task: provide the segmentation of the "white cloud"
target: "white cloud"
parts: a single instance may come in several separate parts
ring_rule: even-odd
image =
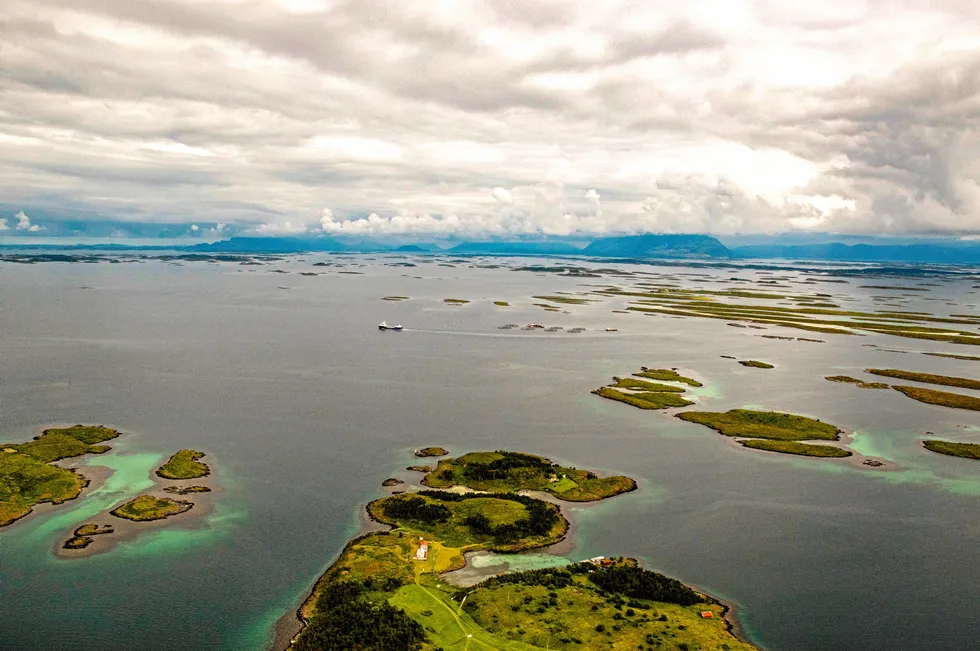
[[[6,218],[0,218],[0,231],[2,231],[9,230],[8,221]]]
[[[20,211],[15,216],[18,221],[16,225],[16,230],[25,230],[29,232],[38,232],[42,228],[38,225],[32,224],[29,218],[24,211]],[[4,220],[4,226],[6,226],[6,220]]]
[[[191,230],[191,231],[195,232],[199,231],[199,229],[198,225],[194,224],[192,224],[190,228]]]
[[[222,3],[183,2],[152,6],[115,0],[8,0],[5,5],[4,118],[0,131],[0,202],[45,214],[92,214],[120,220],[234,224],[207,229],[208,233],[393,232],[501,234],[709,230],[718,233],[830,228],[876,232],[980,232],[980,25],[968,0],[928,3],[897,0],[886,6],[841,0],[803,5],[745,0],[698,0],[682,4],[556,0],[535,4],[483,2],[388,4],[318,0],[254,0],[238,2],[230,15]],[[343,217],[314,218],[324,205],[343,206]]]

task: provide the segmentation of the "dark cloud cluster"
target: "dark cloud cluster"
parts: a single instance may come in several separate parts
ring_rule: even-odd
[[[373,0],[7,0],[3,9],[0,204],[11,207],[2,236],[44,233],[41,221],[16,229],[18,211],[77,222],[220,223],[258,232],[461,233],[506,235],[666,231],[742,232],[816,231],[973,234],[980,231],[980,30],[970,1],[930,3],[828,0],[801,6],[775,2],[694,0],[678,6],[627,0],[604,3],[434,0],[420,4]]]

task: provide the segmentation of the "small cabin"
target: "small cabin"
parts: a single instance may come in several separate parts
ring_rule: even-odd
[[[702,611],[700,614],[703,619],[713,619],[713,612],[711,611]]]

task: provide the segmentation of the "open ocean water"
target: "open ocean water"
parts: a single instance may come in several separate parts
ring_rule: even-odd
[[[878,335],[844,337],[771,327],[766,331],[727,327],[726,322],[611,313],[627,304],[622,298],[545,313],[531,297],[636,282],[619,277],[579,278],[512,270],[530,259],[495,260],[503,268],[471,268],[471,260],[444,267],[426,258],[373,256],[300,256],[258,267],[234,262],[0,265],[0,441],[21,442],[49,423],[104,423],[125,431],[110,453],[81,462],[114,471],[105,485],[57,508],[45,508],[0,531],[0,649],[265,649],[280,617],[291,612],[359,527],[361,506],[379,495],[385,477],[419,478],[402,470],[420,445],[444,445],[453,455],[475,450],[508,449],[538,453],[569,464],[634,476],[640,490],[596,505],[563,506],[574,526],[568,558],[630,554],[655,569],[734,601],[751,639],[772,651],[977,649],[980,595],[980,462],[939,456],[920,448],[925,430],[954,440],[980,442],[980,414],[917,403],[893,391],[866,391],[822,379],[877,366],[977,377],[980,363],[922,356],[918,350],[978,354],[970,347]],[[815,416],[854,433],[854,449],[899,463],[900,471],[873,471],[836,461],[795,458],[742,449],[707,428],[591,396],[590,390],[642,366],[687,368],[707,383],[694,393],[706,410],[754,406]],[[53,551],[77,524],[144,487],[160,461],[185,446],[206,451],[221,489],[212,512],[143,535],[102,555],[60,560]],[[905,299],[907,310],[974,313],[976,299],[969,281],[958,279]],[[682,285],[720,289],[729,277],[765,278],[752,270],[588,264],[675,274]],[[872,310],[874,290],[848,284],[795,286],[792,292],[826,292],[853,298],[847,308]],[[504,323],[586,327],[582,334],[499,330]],[[743,368],[720,354],[772,362],[772,371]],[[763,339],[759,333],[824,338],[825,344]],[[401,334],[376,330],[381,319],[406,326]],[[462,308],[445,305],[444,297],[472,300]],[[346,264],[344,268],[311,266],[321,260]],[[405,302],[381,301],[385,295],[409,296]]]

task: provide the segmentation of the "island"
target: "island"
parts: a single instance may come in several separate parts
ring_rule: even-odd
[[[449,451],[444,448],[436,446],[432,446],[414,450],[414,455],[421,458],[432,457],[438,457],[448,455]]]
[[[8,525],[32,512],[33,507],[41,503],[59,504],[77,497],[89,482],[85,477],[73,470],[54,465],[56,461],[88,454],[102,454],[111,448],[101,443],[118,437],[121,433],[113,428],[78,424],[70,427],[46,429],[31,441],[19,444],[9,443],[0,445],[0,526]]]
[[[686,392],[685,388],[676,384],[664,384],[664,382],[673,382],[695,387],[703,386],[700,382],[680,375],[673,369],[650,369],[642,366],[640,371],[627,378],[614,376],[610,385],[593,390],[591,393],[607,399],[618,401],[642,409],[656,410],[688,406],[695,403],[679,395]],[[659,380],[654,382],[648,380]]]
[[[832,382],[853,384],[859,388],[872,389],[886,389],[891,387],[887,383],[875,382],[867,382],[850,376],[840,375],[834,376],[826,376],[825,379]]]
[[[393,477],[385,479],[382,483],[382,487],[389,487],[398,485],[406,483],[404,481]]]
[[[64,544],[63,548],[72,550],[83,549],[94,542],[93,536],[114,533],[114,528],[110,525],[101,526],[94,523],[89,523],[76,528],[73,533],[73,537],[68,539]]]
[[[892,388],[915,400],[929,404],[961,409],[980,411],[980,398],[961,394],[903,385],[893,385]]]
[[[966,378],[907,371],[895,369],[884,369],[868,368],[865,372],[876,375],[925,383],[976,390],[980,390],[980,381]]]
[[[736,409],[726,412],[684,412],[676,415],[682,420],[700,424],[715,430],[726,436],[734,438],[742,445],[749,448],[789,454],[817,457],[847,457],[853,454],[849,451],[839,447],[801,443],[810,440],[823,440],[838,441],[842,432],[835,426],[807,417],[778,412]]]
[[[367,506],[368,515],[391,530],[370,532],[353,539],[317,582],[298,613],[303,626],[290,643],[290,651],[357,649],[365,651],[434,651],[438,649],[519,649],[658,648],[665,644],[676,649],[718,648],[733,651],[750,651],[755,648],[733,636],[725,605],[669,577],[640,568],[635,560],[597,558],[555,569],[536,570],[493,576],[472,587],[456,587],[451,573],[465,565],[465,552],[484,550],[511,552],[551,545],[564,538],[569,525],[559,506],[516,491],[541,488],[542,476],[561,468],[538,456],[512,452],[482,452],[440,461],[439,471],[485,468],[503,472],[503,476],[486,479],[502,490],[462,493],[428,489],[375,500]]]
[[[923,441],[924,448],[936,453],[964,458],[980,460],[980,444],[966,443],[960,443],[933,439]]]
[[[470,303],[470,301],[466,299],[451,298],[447,298],[442,301],[447,304],[459,306],[464,305]]]
[[[637,486],[633,479],[623,476],[599,477],[593,472],[558,465],[543,457],[522,453],[503,451],[489,452],[474,452],[455,458],[440,460],[436,469],[423,478],[422,484],[432,488],[447,488],[461,486],[480,491],[502,491],[513,492],[525,490],[546,492],[563,501],[580,502],[596,501],[635,490]]]
[[[765,362],[754,360],[739,360],[738,363],[743,366],[752,368],[767,369],[773,369],[774,365]]]
[[[172,480],[193,479],[204,477],[210,474],[209,466],[197,460],[205,456],[205,453],[189,449],[185,449],[177,452],[163,465],[155,472],[159,477]]]
[[[189,485],[187,486],[168,486],[162,489],[166,492],[179,495],[186,495],[196,493],[204,493],[213,491],[210,487],[201,485]]]
[[[110,514],[117,517],[138,522],[143,522],[163,519],[183,513],[189,510],[194,506],[193,502],[148,495],[142,495],[111,511]]]

